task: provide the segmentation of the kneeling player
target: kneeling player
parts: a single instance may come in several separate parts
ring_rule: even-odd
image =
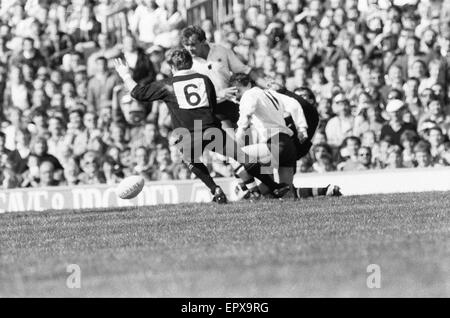
[[[259,140],[259,144],[253,148],[258,150],[262,147],[267,147],[272,154],[272,161],[278,169],[281,183],[292,184],[296,166],[296,161],[303,156],[309,151],[311,140],[318,123],[314,123],[314,118],[310,119],[311,127],[310,127],[302,106],[299,101],[300,97],[281,94],[269,89],[264,90],[258,87],[251,87],[250,78],[244,74],[237,74],[232,76],[230,81],[232,85],[238,88],[238,99],[240,99],[240,117],[236,134],[238,140],[242,141],[242,137],[247,129],[251,126],[258,132]],[[340,191],[334,191],[335,186],[330,186],[316,189],[310,188],[303,188],[295,189],[292,185],[295,197],[304,197],[318,195],[339,195]],[[288,118],[287,122],[293,125],[290,130],[287,125],[285,117]]]

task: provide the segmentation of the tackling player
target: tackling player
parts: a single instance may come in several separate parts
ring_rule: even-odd
[[[205,138],[214,136],[216,142],[210,150],[232,158],[241,163],[245,162],[245,155],[231,138],[225,133],[215,115],[217,107],[216,96],[214,85],[208,77],[191,70],[192,64],[192,57],[186,49],[175,49],[170,52],[168,62],[172,70],[173,77],[148,84],[137,84],[132,78],[128,67],[120,58],[114,61],[116,70],[123,80],[132,97],[143,102],[149,102],[157,100],[162,100],[167,104],[172,120],[174,130],[180,135],[177,146],[183,155],[183,159],[188,165],[191,170],[211,191],[214,201],[220,203],[226,203],[227,199],[223,191],[212,179],[207,168],[200,160],[202,154],[213,142]],[[281,197],[289,191],[289,185],[275,183],[269,175],[261,174],[259,163],[245,163],[244,165],[246,172],[258,179],[263,183],[268,186],[274,197]]]
[[[193,57],[193,70],[210,78],[214,85],[217,95],[217,116],[221,121],[224,128],[236,128],[236,124],[239,118],[239,105],[235,102],[237,89],[229,84],[229,80],[232,74],[241,73],[248,74],[254,80],[256,84],[262,87],[268,86],[264,79],[260,78],[254,70],[242,63],[233,51],[221,45],[207,42],[205,33],[199,26],[188,26],[182,30],[181,39],[182,44],[189,52]]]
[[[234,74],[230,80],[231,84],[237,87],[238,91],[237,96],[240,101],[240,117],[236,134],[237,141],[242,143],[242,136],[250,126],[257,130],[259,137],[259,147],[267,146],[272,154],[272,159],[277,165],[280,182],[292,185],[296,166],[296,161],[309,152],[311,141],[318,123],[311,109],[306,107],[313,107],[300,97],[292,93],[282,94],[270,89],[262,89],[258,87],[252,87],[249,76],[245,74]],[[332,185],[322,188],[298,188],[293,191],[295,197],[304,197],[320,195],[340,196],[339,187]],[[309,121],[305,114],[309,116]]]

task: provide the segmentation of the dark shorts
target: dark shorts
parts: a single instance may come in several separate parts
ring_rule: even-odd
[[[285,118],[286,123],[287,127],[291,129],[294,133],[290,138],[291,138],[296,149],[296,156],[297,160],[298,160],[306,155],[310,150],[312,146],[312,138],[314,134],[317,127],[317,123],[313,122],[307,120],[308,126],[308,138],[302,143],[300,143],[300,142],[297,135],[298,133],[292,118],[291,116]]]
[[[289,135],[281,133],[271,138],[267,141],[268,146],[273,155],[278,158],[279,163],[279,167],[290,167],[295,168],[297,159],[297,150],[294,144],[293,140]],[[278,151],[278,156],[276,155]]]
[[[294,138],[292,138],[295,145],[296,151],[296,156],[297,160],[298,160],[307,155],[312,147],[312,143],[311,138],[309,138],[305,141],[302,143],[301,144],[297,137]]]
[[[228,100],[225,101],[217,104],[217,106],[215,110],[215,114],[217,118],[221,121],[228,120],[232,123],[235,124],[238,122],[239,118],[239,105]]]
[[[208,129],[198,133],[191,133],[185,136],[180,136],[175,143],[175,145],[182,154],[183,160],[188,163],[199,162],[202,155],[205,150],[213,151],[228,157],[237,158],[237,152],[238,147],[233,139],[221,128],[217,127],[212,130]]]

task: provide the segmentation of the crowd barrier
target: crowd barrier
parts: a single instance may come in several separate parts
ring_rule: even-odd
[[[72,209],[77,210],[81,209],[127,207],[162,204],[170,204],[194,202],[208,202],[212,199],[208,189],[198,181],[167,181],[165,182],[151,182],[146,184],[142,192],[134,200],[123,200],[117,197],[114,186],[102,185],[21,189],[1,190],[0,195],[0,213],[11,212]],[[340,186],[344,195],[358,195],[384,193],[435,191],[450,191],[450,167],[448,168],[413,169],[382,170],[349,172],[332,172],[324,174],[309,173],[296,175],[293,183],[297,186],[312,187],[336,184]],[[232,178],[217,179],[219,185],[223,188],[231,200],[235,199],[234,189],[236,184],[236,179]]]

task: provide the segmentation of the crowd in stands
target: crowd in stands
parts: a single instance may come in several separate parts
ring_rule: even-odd
[[[113,58],[122,57],[130,64],[135,82],[146,83],[172,75],[164,57],[169,49],[180,45],[180,32],[187,24],[176,0],[111,1],[107,0],[1,0],[0,13],[0,188],[108,183],[113,185],[127,175],[140,174],[147,180],[176,180],[193,178],[188,168],[182,163],[170,137],[171,122],[166,105],[161,102],[142,104],[131,98],[112,67]],[[297,163],[300,172],[316,172],[417,167],[450,166],[450,3],[443,0],[406,1],[338,0],[276,0],[262,12],[258,6],[235,5],[232,19],[216,27],[211,18],[199,22],[210,42],[222,44],[269,81],[274,89],[283,87],[300,94],[303,86],[314,92],[321,121],[314,138],[312,152]],[[232,168],[218,159],[209,164],[214,176],[232,176]]]

